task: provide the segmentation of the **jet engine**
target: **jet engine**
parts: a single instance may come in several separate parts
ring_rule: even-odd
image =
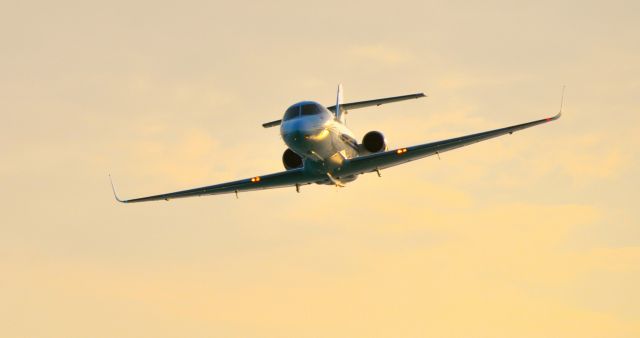
[[[377,131],[370,131],[363,137],[362,144],[365,150],[371,153],[376,153],[388,150],[387,149],[387,144],[386,140],[384,136],[381,132]]]
[[[297,154],[293,151],[291,149],[287,148],[284,152],[282,158],[283,164],[287,171],[288,170],[299,168],[303,167],[303,161],[301,156]]]

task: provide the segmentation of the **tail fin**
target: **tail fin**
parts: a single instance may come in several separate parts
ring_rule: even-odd
[[[343,110],[341,106],[343,102],[343,88],[342,84],[339,84],[338,87],[336,101],[335,111],[336,119],[340,122],[344,122]]]

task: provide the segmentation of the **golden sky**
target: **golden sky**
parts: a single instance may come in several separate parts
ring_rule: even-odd
[[[640,1],[481,1],[303,2],[127,1],[7,1],[0,4],[0,305],[0,337],[640,337],[640,212],[638,207],[640,127]],[[106,174],[112,173],[122,196],[127,198],[197,186],[283,170],[280,157],[285,148],[276,129],[263,129],[259,124],[279,118],[291,103],[307,99],[333,105],[337,83],[344,83],[346,102],[425,91],[429,98],[351,112],[347,122],[360,137],[369,130],[383,130],[393,148],[437,140],[547,117],[558,111],[561,86],[567,84],[564,117],[559,121],[424,160],[363,177],[344,189],[317,186],[243,194],[130,205],[114,203]]]

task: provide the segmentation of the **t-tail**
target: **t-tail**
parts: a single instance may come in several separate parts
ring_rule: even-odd
[[[344,123],[344,112],[342,107],[341,107],[343,103],[343,88],[342,83],[338,85],[337,93],[335,109],[336,120],[342,123]]]

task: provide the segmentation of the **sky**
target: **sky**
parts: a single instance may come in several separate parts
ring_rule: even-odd
[[[0,336],[5,337],[567,337],[640,337],[640,212],[638,208],[640,127],[640,3],[636,1],[396,1],[392,2],[214,1],[60,1],[0,2],[0,304]],[[425,91],[427,98],[350,112],[346,121],[359,137],[374,129],[384,132],[392,148],[443,139],[548,117],[559,111],[561,87],[567,85],[561,120],[415,162],[364,176],[344,188],[314,186],[249,193],[127,205],[114,202],[107,174],[111,174],[123,199],[282,171],[281,154],[286,149],[276,129],[262,129],[261,124],[281,117],[287,106],[305,99],[333,105],[338,82],[344,85],[346,102]]]

